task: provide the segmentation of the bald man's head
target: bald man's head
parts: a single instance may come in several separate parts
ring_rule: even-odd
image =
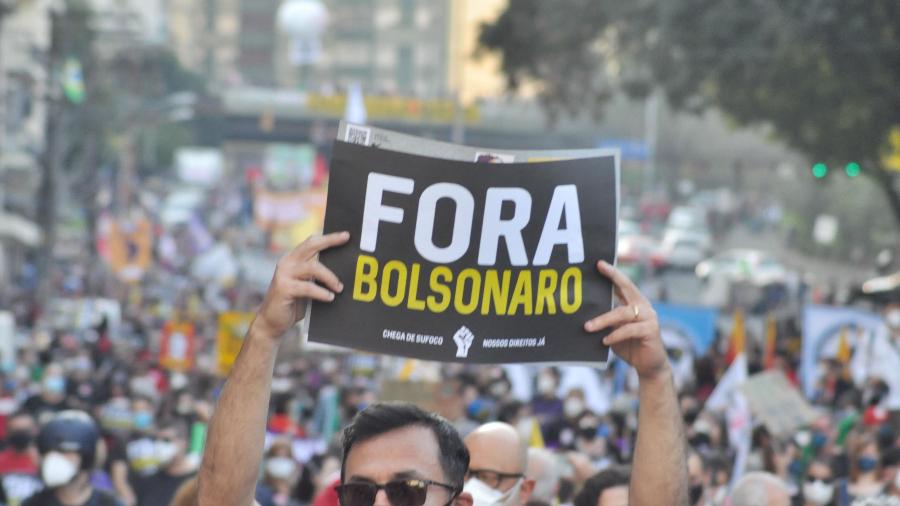
[[[479,453],[481,458],[474,460],[470,463],[470,468],[477,469],[479,463],[484,463],[488,468],[510,473],[517,473],[524,474],[527,466],[527,446],[514,426],[501,422],[492,422],[480,426],[466,437],[464,441],[471,454],[475,452]]]
[[[790,506],[790,497],[786,487],[780,479],[770,473],[758,472],[752,472],[743,476],[737,483],[730,497],[732,506]]]
[[[517,484],[521,487],[513,502],[519,502],[523,505],[528,501],[534,486],[534,480],[525,477],[527,467],[528,455],[527,445],[513,426],[500,422],[492,422],[481,426],[469,434],[464,440],[466,446],[470,454],[469,474],[478,478],[490,487],[505,493],[511,491]]]

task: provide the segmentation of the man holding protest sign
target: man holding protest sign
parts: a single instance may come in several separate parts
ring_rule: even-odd
[[[272,376],[280,338],[304,316],[309,300],[330,303],[345,287],[335,274],[317,260],[320,252],[348,243],[349,232],[338,232],[308,239],[280,261],[268,292],[247,335],[245,343],[221,395],[211,426],[200,478],[199,505],[251,505],[261,459]],[[614,328],[602,341],[636,369],[640,379],[638,435],[630,491],[631,505],[686,504],[687,494],[685,442],[672,375],[653,308],[630,280],[606,262],[598,262],[597,270],[612,281],[618,300],[624,305],[584,323],[584,329],[591,333]],[[344,506],[371,506],[375,505],[414,506],[447,504],[460,492],[449,471],[463,461],[468,465],[468,455],[448,455],[445,450],[460,441],[441,444],[440,429],[422,430],[424,422],[414,420],[410,425],[392,428],[345,448],[343,483],[362,485],[369,493],[344,496]],[[465,494],[457,500],[464,503],[472,500]],[[363,455],[377,461],[364,463]],[[355,420],[346,433],[353,434]]]

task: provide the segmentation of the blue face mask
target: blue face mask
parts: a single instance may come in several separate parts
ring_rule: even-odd
[[[874,457],[864,456],[858,459],[858,467],[860,471],[865,472],[874,471],[877,467],[877,461]]]
[[[152,427],[153,423],[153,417],[152,413],[143,411],[134,413],[133,425],[134,429],[139,430],[146,430]]]
[[[46,392],[52,394],[61,395],[65,394],[66,388],[66,382],[64,377],[58,376],[52,376],[44,379],[43,384],[44,388]]]
[[[827,436],[820,432],[814,432],[811,443],[814,448],[819,449],[826,445],[827,440]]]
[[[610,434],[610,429],[609,425],[605,424],[602,424],[598,427],[597,432],[597,436],[601,438],[608,438]]]

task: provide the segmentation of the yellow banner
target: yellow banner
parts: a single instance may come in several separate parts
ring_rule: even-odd
[[[399,97],[389,97],[370,96],[363,98],[368,120],[401,120],[436,123],[453,123],[457,113],[457,106],[452,100],[442,99],[427,100]],[[310,110],[323,115],[342,117],[345,113],[347,99],[345,95],[324,96],[320,95],[309,95],[307,106]],[[480,121],[480,111],[477,106],[471,105],[460,110],[463,121],[468,124],[474,124]]]
[[[254,313],[244,312],[224,312],[219,315],[217,343],[218,367],[219,374],[225,376],[229,373],[239,353],[243,343],[244,337],[254,316]]]
[[[891,129],[888,138],[888,148],[882,159],[882,163],[884,167],[890,170],[900,172],[900,126],[896,126]]]

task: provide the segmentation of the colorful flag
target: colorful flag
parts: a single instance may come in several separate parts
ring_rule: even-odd
[[[160,364],[165,368],[172,371],[186,371],[192,368],[194,364],[195,352],[195,331],[193,323],[185,323],[167,322],[164,327],[160,347]]]

